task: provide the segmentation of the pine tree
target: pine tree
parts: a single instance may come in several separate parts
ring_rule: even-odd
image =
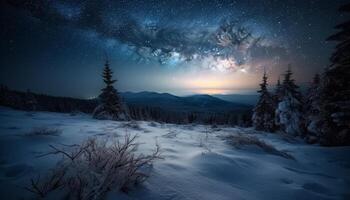
[[[260,85],[260,90],[257,92],[260,93],[260,97],[253,111],[252,122],[253,122],[253,126],[256,130],[269,131],[274,131],[275,126],[274,125],[274,102],[273,98],[269,92],[268,93],[267,85],[268,87],[267,80],[268,78],[265,71],[264,73],[262,81]]]
[[[278,78],[275,90],[274,97],[275,101],[278,102],[282,100],[283,94],[283,90],[282,86],[280,82],[280,78],[279,80]]]
[[[187,117],[187,122],[191,124],[194,123],[197,117],[195,113],[192,112],[188,114]]]
[[[276,123],[280,128],[283,131],[289,134],[294,135],[302,135],[304,131],[303,132],[302,125],[303,121],[302,114],[302,96],[299,91],[299,87],[295,83],[294,79],[292,79],[292,72],[290,66],[289,66],[284,77],[281,94],[281,99],[278,103],[275,114],[277,115],[276,119],[277,119]]]
[[[33,93],[29,90],[26,91],[28,92],[26,92],[24,101],[25,110],[30,111],[36,111],[37,109],[37,105],[38,103]]]
[[[324,84],[322,92],[322,107],[321,111],[324,122],[321,137],[321,143],[325,145],[350,145],[350,20],[335,27],[339,32],[331,36],[326,40],[330,41],[334,41],[338,43],[335,48],[335,50],[330,59],[331,63],[326,69],[324,75]],[[346,4],[338,9],[342,12],[350,12],[350,4]]]
[[[320,134],[321,129],[320,129],[322,122],[320,114],[321,106],[320,108],[321,102],[321,87],[320,83],[321,83],[319,74],[316,74],[313,79],[312,83],[307,91],[305,106],[304,111],[305,109],[305,120],[307,130],[307,134],[305,138],[307,142],[311,143],[315,143],[319,140]]]
[[[108,60],[107,60],[104,68],[102,77],[105,84],[105,87],[101,90],[102,92],[99,96],[100,104],[94,111],[93,116],[94,118],[101,119],[111,119],[115,120],[123,118],[121,114],[122,114],[122,108],[121,101],[118,94],[117,90],[115,89],[113,85],[116,81],[116,80],[111,79],[113,74],[112,70],[109,66],[109,64]]]
[[[283,90],[282,86],[280,82],[280,77],[277,81],[276,87],[274,93],[273,98],[274,96],[274,109],[276,110],[277,107],[279,102],[282,101],[283,95]],[[275,115],[277,114],[273,115],[275,116],[274,120],[275,128],[277,129],[281,128],[279,126],[279,115]]]

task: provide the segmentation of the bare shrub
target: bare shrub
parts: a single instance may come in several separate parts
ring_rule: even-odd
[[[158,124],[157,123],[152,121],[153,122],[148,123],[149,126],[154,127],[158,127]]]
[[[294,157],[286,152],[276,149],[275,147],[261,140],[254,136],[250,136],[241,134],[236,134],[238,135],[232,135],[226,136],[226,138],[230,144],[234,146],[235,148],[239,148],[243,146],[250,145],[254,145],[260,148],[266,152],[271,154],[283,157],[289,159],[293,159],[294,161]]]
[[[201,147],[205,147],[208,142],[209,136],[209,132],[206,131],[206,133],[205,131],[203,136],[202,133],[199,137],[199,146]]]
[[[108,191],[113,190],[118,190],[126,192],[133,186],[146,180],[149,174],[144,171],[152,164],[154,160],[160,158],[160,147],[156,143],[156,150],[150,155],[136,154],[138,143],[136,143],[136,136],[125,135],[123,143],[119,140],[108,141],[106,140],[97,140],[96,138],[88,139],[80,145],[65,145],[62,149],[51,145],[52,151],[39,157],[55,154],[62,154],[64,159],[60,167],[66,170],[62,183],[67,192],[67,199],[77,199],[82,200],[103,199]],[[37,192],[37,185],[47,185],[38,179],[28,190],[42,197],[52,190],[43,190],[47,192]]]
[[[187,125],[183,125],[183,128],[186,130],[194,130],[195,124],[185,124]]]
[[[62,130],[58,128],[42,127],[36,127],[34,128],[29,132],[24,135],[26,136],[58,136],[62,134]]]
[[[124,128],[129,128],[135,130],[139,130],[139,131],[143,130],[137,121],[131,121],[129,122],[128,122],[124,124],[123,125]]]
[[[282,132],[277,133],[282,137],[283,140],[289,143],[293,143],[292,144],[297,142],[296,138],[293,136],[289,134]]]
[[[209,147],[209,142],[208,144],[209,136],[209,132],[205,132],[203,136],[203,134],[199,135],[199,147],[201,147],[205,149],[206,151],[211,152],[211,149]]]
[[[169,132],[163,135],[162,136],[162,137],[167,138],[176,138],[179,133],[178,131],[174,130],[169,130]]]
[[[51,192],[58,189],[63,187],[65,185],[64,180],[65,173],[66,173],[64,168],[58,167],[58,168],[51,171],[43,178],[38,175],[38,177],[34,179],[31,179],[31,183],[30,187],[25,187],[25,189],[31,192],[36,194],[38,197],[43,198]]]

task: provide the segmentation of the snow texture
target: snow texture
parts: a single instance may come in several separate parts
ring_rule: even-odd
[[[169,199],[185,200],[189,199],[216,200],[247,199],[251,200],[272,199],[297,199],[301,200],[324,199],[349,199],[350,195],[349,189],[350,185],[350,147],[338,147],[330,148],[306,144],[301,140],[295,139],[291,140],[280,135],[263,132],[259,132],[249,128],[215,127],[200,125],[179,125],[140,121],[131,123],[105,120],[95,120],[88,115],[78,114],[74,116],[68,114],[41,112],[29,113],[0,107],[0,191],[2,199],[10,200],[15,199],[37,199],[33,194],[23,189],[30,184],[30,178],[36,177],[39,173],[43,174],[53,168],[61,156],[36,157],[51,150],[48,145],[78,144],[89,138],[107,139],[117,137],[123,138],[125,133],[139,135],[137,142],[142,143],[136,151],[143,154],[151,154],[154,150],[156,142],[160,145],[163,159],[155,162],[150,170],[150,176],[143,184],[139,185],[127,193],[114,190],[107,194],[107,199],[120,199],[124,200],[135,199],[145,200],[149,199],[156,200]],[[226,140],[227,136],[246,134],[258,139],[258,145],[244,143],[238,148]],[[58,135],[26,135],[37,127],[46,127],[63,131]],[[272,152],[285,152],[295,159],[290,159],[262,149],[265,146],[276,149]],[[48,199],[59,199],[59,195],[54,193]]]
[[[301,104],[298,100],[294,98],[290,95],[288,95],[284,97],[282,101],[278,103],[278,106],[276,110],[276,116],[278,116],[278,124],[287,134],[294,135],[301,135],[302,133],[301,124],[302,114],[300,110]]]

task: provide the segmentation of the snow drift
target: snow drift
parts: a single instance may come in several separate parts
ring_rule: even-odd
[[[144,182],[126,193],[114,188],[106,194],[105,199],[193,199],[210,200],[253,199],[348,199],[350,195],[349,191],[350,181],[348,174],[350,174],[350,147],[339,147],[329,148],[316,145],[308,145],[297,139],[292,139],[276,134],[255,131],[249,128],[213,127],[201,125],[179,125],[140,121],[131,123],[130,122],[102,121],[92,119],[89,115],[80,114],[73,116],[66,114],[43,112],[38,112],[31,114],[2,107],[0,111],[0,178],[0,190],[3,199],[35,199],[36,196],[23,188],[30,186],[30,179],[35,177],[39,174],[47,174],[63,156],[60,155],[37,157],[53,150],[48,146],[79,144],[89,138],[96,138],[100,140],[108,140],[116,137],[122,139],[125,134],[138,135],[137,142],[142,143],[135,153],[151,155],[157,142],[160,146],[161,154],[163,159],[157,160],[148,168],[149,178]],[[26,135],[37,127],[46,127],[62,131],[59,135],[42,134]],[[243,135],[253,138],[254,142],[241,141],[238,146],[231,143],[226,137],[239,137]],[[279,155],[275,152],[284,152],[280,155],[289,155],[294,159]],[[57,199],[58,195],[52,195],[49,199]]]

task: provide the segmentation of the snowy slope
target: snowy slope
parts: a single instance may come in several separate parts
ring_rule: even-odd
[[[0,107],[0,190],[2,199],[29,199],[33,196],[22,188],[28,185],[30,178],[53,167],[58,158],[54,156],[38,158],[36,156],[48,151],[48,144],[71,144],[78,143],[90,137],[106,138],[116,136],[123,136],[126,132],[139,135],[138,142],[142,143],[138,151],[146,154],[154,150],[156,139],[161,146],[163,159],[155,162],[149,179],[128,194],[114,191],[108,195],[107,199],[189,199],[212,200],[251,199],[350,199],[350,193],[350,147],[327,148],[313,145],[307,145],[297,140],[289,141],[277,135],[265,133],[259,133],[249,129],[222,127],[214,129],[208,126],[196,125],[184,125],[162,124],[147,122],[138,122],[140,128],[125,128],[125,122],[101,121],[92,119],[87,115],[76,115],[42,112],[32,114]],[[239,133],[255,135],[265,142],[273,145],[276,149],[288,152],[295,160],[269,154],[257,147],[251,146],[238,149],[231,146],[224,140],[222,136]],[[47,127],[61,129],[63,134],[56,136],[24,136],[37,127]]]

